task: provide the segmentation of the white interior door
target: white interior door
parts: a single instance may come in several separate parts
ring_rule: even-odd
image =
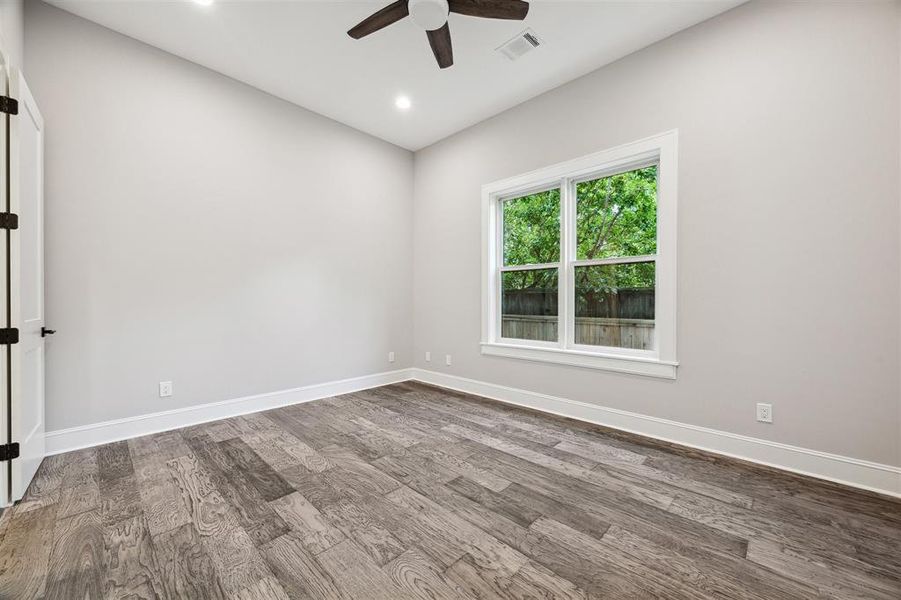
[[[18,215],[18,228],[10,234],[10,303],[12,326],[19,328],[20,343],[11,346],[12,403],[11,410],[12,437],[20,446],[20,457],[11,461],[11,500],[16,501],[23,496],[45,454],[44,383],[44,329],[43,178],[44,134],[43,120],[29,88],[18,69],[9,68],[9,96],[18,100],[19,114],[9,118],[9,211]]]

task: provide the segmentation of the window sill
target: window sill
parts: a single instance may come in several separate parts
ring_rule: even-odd
[[[654,358],[635,357],[620,355],[593,353],[562,349],[497,343],[481,343],[481,354],[486,355],[558,364],[577,367],[602,370],[667,379],[676,379],[677,362],[665,361]]]

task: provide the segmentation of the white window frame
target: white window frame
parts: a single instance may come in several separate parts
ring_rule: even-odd
[[[482,186],[482,327],[481,354],[514,358],[664,378],[675,379],[678,363],[676,357],[676,300],[677,160],[678,131],[672,130],[655,136]],[[575,187],[577,183],[652,165],[658,165],[657,206],[657,254],[652,256],[588,260],[577,260],[575,239],[576,209]],[[646,261],[651,259],[656,263],[655,312],[655,350],[647,350],[574,344],[574,273],[577,266]],[[504,201],[555,188],[560,188],[561,216],[561,250],[559,262],[542,265],[503,266],[502,205]],[[501,272],[506,271],[558,267],[558,342],[505,338],[501,337]]]

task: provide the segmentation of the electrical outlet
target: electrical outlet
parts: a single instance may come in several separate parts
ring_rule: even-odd
[[[426,351],[425,354],[425,360],[426,362],[430,362],[431,360],[431,353],[430,351]]]
[[[170,381],[163,382],[159,382],[159,397],[168,397],[172,396],[173,392],[173,383]]]
[[[393,351],[388,353],[388,362],[391,363],[395,362],[395,351],[394,353]]]
[[[773,423],[773,412],[772,405],[768,403],[759,403],[756,405],[757,413],[757,421],[767,423]]]
[[[452,364],[452,356],[448,354],[446,357],[445,361],[447,366],[451,366]]]

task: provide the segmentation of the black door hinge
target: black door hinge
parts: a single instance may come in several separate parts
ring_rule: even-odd
[[[0,462],[7,461],[20,457],[20,447],[19,443],[9,443],[11,444],[0,445]]]
[[[11,115],[17,115],[19,111],[19,107],[18,102],[16,99],[6,96],[0,96],[0,113],[5,113]]]
[[[5,213],[0,213],[0,229],[4,229],[13,230],[18,229],[18,215],[14,213],[7,213],[3,212]]]
[[[17,344],[19,341],[19,330],[16,328],[0,328],[0,345],[6,345]]]

